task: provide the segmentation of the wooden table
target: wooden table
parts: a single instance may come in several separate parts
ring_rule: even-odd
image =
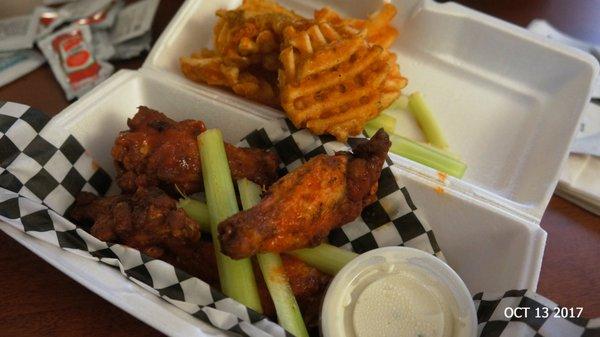
[[[159,333],[91,292],[61,273],[2,233],[0,237],[0,287],[2,295],[0,301],[0,335],[13,336],[99,336],[109,334],[116,336],[153,336]],[[540,278],[538,292],[565,306],[583,306],[585,317],[600,317],[600,269],[598,263],[600,256],[600,218],[556,196],[552,199],[540,225],[548,232],[548,241]],[[559,0],[474,0],[458,2],[523,26],[536,17],[545,18],[564,31],[580,38],[600,44],[600,0],[563,1]],[[49,68],[45,66],[0,89],[0,100],[20,102],[37,108],[51,114],[56,114],[68,105],[60,86],[54,79]],[[156,16],[153,31],[157,37],[183,1],[163,0]],[[138,69],[143,61],[141,57],[129,61],[116,63],[117,68]]]

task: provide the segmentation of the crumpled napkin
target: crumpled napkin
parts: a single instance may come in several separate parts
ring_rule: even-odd
[[[600,215],[600,83],[600,76],[592,88],[591,96],[592,100],[588,105],[583,113],[579,130],[571,146],[568,160],[564,167],[555,193],[560,196],[593,213]],[[529,30],[544,36],[549,39],[574,47],[592,54],[600,61],[600,45],[593,45],[569,36],[561,32],[543,20],[534,20],[528,26]]]
[[[598,104],[591,102],[586,108],[582,117],[580,130],[576,136],[576,138],[571,146],[571,153],[586,155],[587,154],[600,157],[600,103]]]

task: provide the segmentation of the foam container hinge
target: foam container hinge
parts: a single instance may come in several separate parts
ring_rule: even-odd
[[[402,33],[392,49],[397,53],[401,70],[410,83],[406,91],[421,90],[438,117],[454,151],[470,166],[463,180],[449,178],[440,180],[436,171],[396,156],[394,173],[402,176],[412,197],[430,223],[449,264],[463,279],[471,292],[527,288],[536,289],[547,234],[537,225],[556,184],[560,167],[565,158],[593,79],[598,70],[597,65],[585,54],[540,40],[525,30],[452,3],[407,0],[395,3],[400,10],[395,23]],[[283,116],[281,112],[240,98],[226,91],[188,81],[179,73],[178,58],[209,45],[217,8],[235,8],[242,1],[212,0],[187,0],[158,40],[142,68],[137,71],[120,71],[55,117],[50,123],[67,128],[108,172],[114,175],[110,151],[117,132],[126,128],[126,120],[135,114],[137,106],[145,105],[164,112],[173,119],[195,118],[204,120],[208,126],[222,129],[227,141],[236,142],[243,135],[271,119]],[[0,223],[1,228],[31,250],[91,290],[148,324],[170,335],[225,336],[200,320],[190,319],[186,314],[134,285],[111,268],[73,256],[15,232]],[[344,14],[363,17],[380,7],[381,1],[302,1],[282,0],[281,4],[309,16],[313,9],[328,5]]]

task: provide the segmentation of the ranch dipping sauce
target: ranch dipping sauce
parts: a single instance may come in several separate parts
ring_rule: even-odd
[[[321,318],[321,328],[323,337],[473,337],[476,332],[476,319],[474,307],[470,294],[462,281],[450,267],[433,255],[415,249],[403,247],[387,247],[374,250],[361,255],[353,260],[338,273],[330,285],[324,300]]]
[[[353,304],[352,312],[353,328],[357,337],[382,336],[380,337],[413,336],[452,337],[454,326],[464,324],[457,315],[457,309],[450,294],[436,281],[420,271],[406,265],[399,267],[397,272],[392,271],[364,287]]]

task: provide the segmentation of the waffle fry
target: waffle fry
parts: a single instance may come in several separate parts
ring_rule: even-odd
[[[315,21],[320,22],[326,21],[335,27],[349,26],[357,30],[364,30],[367,32],[366,37],[367,41],[372,44],[379,45],[385,48],[389,48],[398,35],[398,31],[390,24],[397,12],[395,6],[389,3],[385,3],[379,11],[371,15],[368,19],[364,20],[351,18],[342,18],[339,14],[329,7],[326,7],[319,10],[315,11]]]
[[[284,27],[297,20],[302,20],[299,16],[271,1],[263,0],[244,0],[241,6],[234,10],[218,10],[216,14],[219,18],[213,30],[213,37],[215,45],[215,51],[204,50],[180,59],[180,64],[182,72],[185,76],[193,81],[230,88],[234,93],[263,104],[278,107],[279,103],[278,90],[276,84],[276,76],[279,65],[280,32]]]
[[[234,65],[227,65],[221,56],[217,55],[213,52],[205,51],[193,54],[192,57],[184,57],[180,58],[180,64],[182,72],[184,76],[194,81],[216,86],[220,86],[230,88],[234,93],[260,103],[275,107],[279,106],[279,102],[277,88],[265,78],[257,75],[247,70],[240,70],[240,68]]]
[[[306,127],[316,134],[328,133],[334,135],[338,140],[345,141],[349,135],[360,133],[367,121],[375,117],[400,94],[400,89],[406,85],[406,81],[400,74],[395,61],[395,55],[386,50],[381,46],[368,43],[366,39],[366,30],[359,31],[351,26],[340,25],[335,28],[327,21],[321,21],[304,30],[298,30],[290,26],[284,30],[284,48],[280,56],[283,68],[279,74],[280,97],[282,106],[296,127]]]
[[[302,18],[271,1],[247,0],[236,10],[218,10],[216,14],[219,19],[213,30],[213,37],[217,51],[227,63],[234,64],[240,67],[244,67],[260,63],[267,71],[277,71],[278,65],[277,59],[279,54],[280,34],[283,28]]]
[[[390,53],[390,57],[387,61],[391,68],[391,70],[383,84],[380,88],[381,98],[380,102],[383,110],[389,106],[400,96],[401,90],[407,86],[408,82],[406,78],[401,75],[399,67],[396,60],[397,58],[394,53]]]
[[[302,17],[270,0],[244,0],[241,6],[233,10],[219,10],[216,14],[219,18],[213,30],[215,51],[205,50],[180,59],[182,73],[193,81],[229,88],[239,95],[261,103],[276,107],[281,106],[288,116],[297,127],[306,127],[316,134],[330,133],[343,142],[348,136],[360,133],[368,120],[375,117],[398,97],[408,81],[402,76],[396,63],[396,55],[388,50],[399,32],[390,24],[397,11],[392,4],[384,4],[380,10],[365,19],[344,18],[329,7],[316,10],[312,19]]]

